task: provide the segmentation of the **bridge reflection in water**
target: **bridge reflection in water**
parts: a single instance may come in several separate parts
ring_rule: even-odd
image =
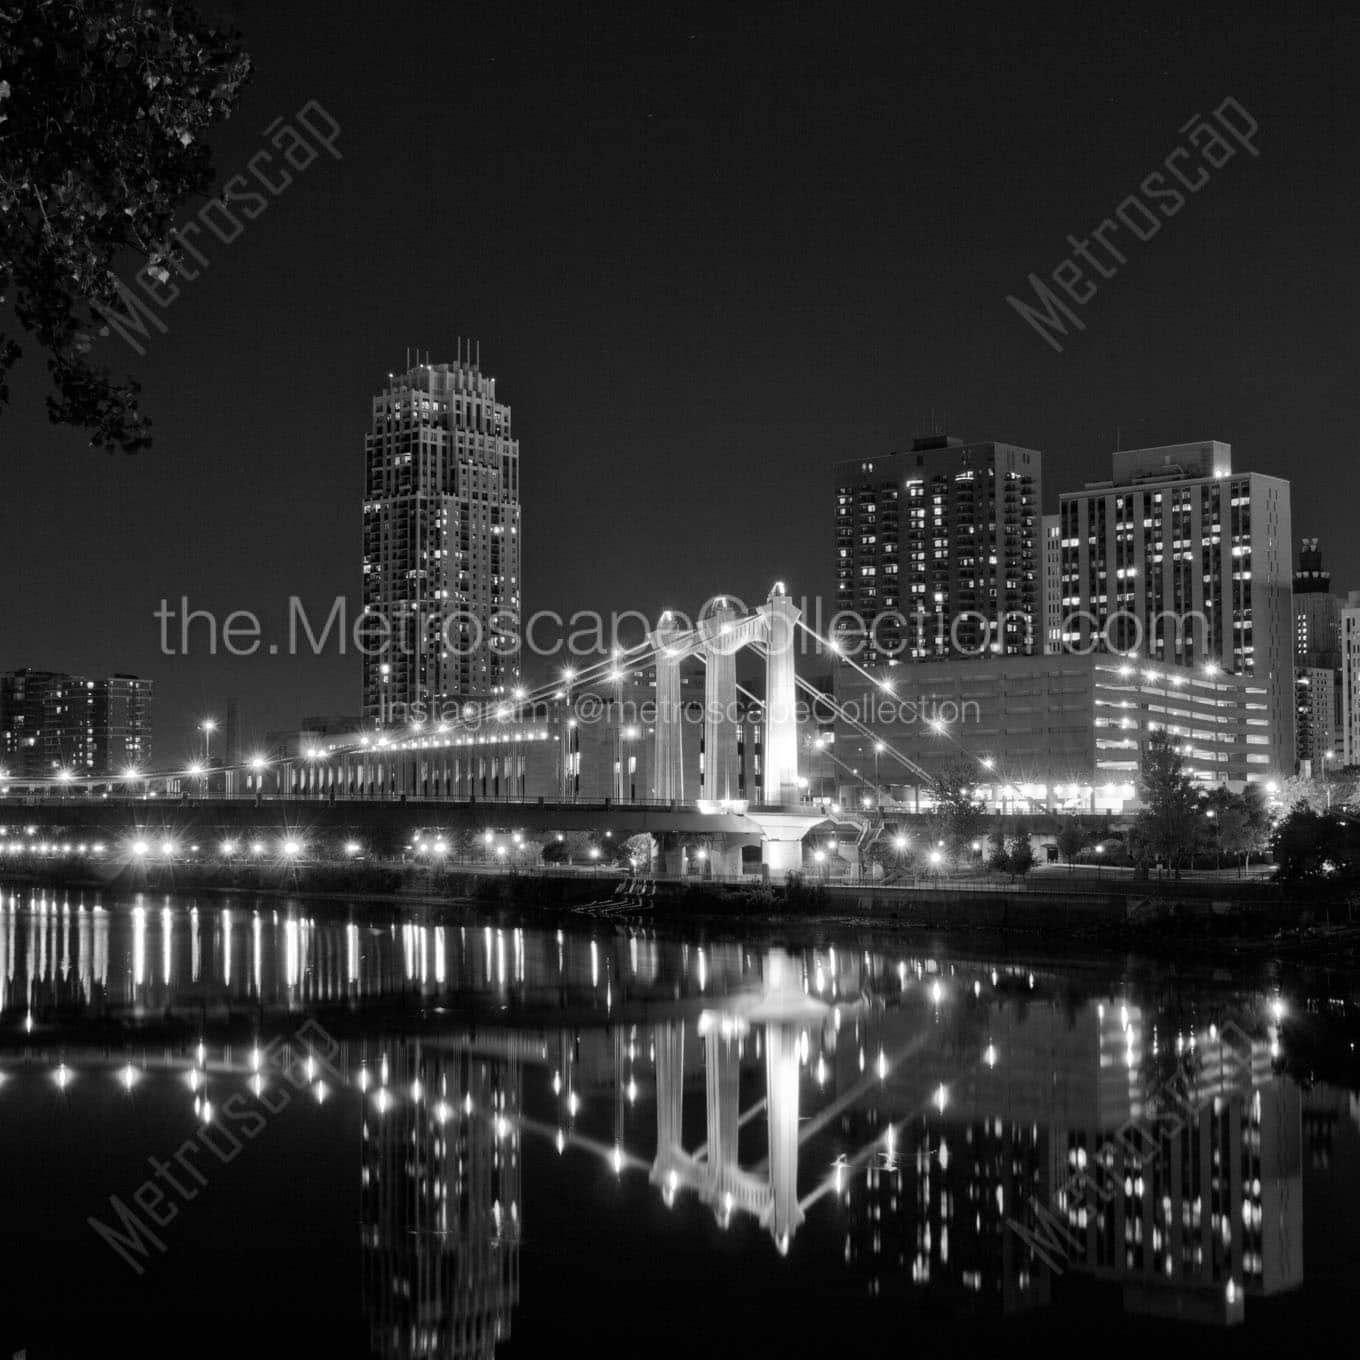
[[[527,1142],[558,1150],[563,1176],[591,1160],[678,1210],[697,1200],[728,1231],[753,1230],[789,1254],[803,1232],[830,1239],[870,1294],[926,1295],[963,1312],[1008,1316],[1046,1307],[1060,1273],[1114,1283],[1126,1311],[1223,1323],[1242,1321],[1248,1302],[1302,1283],[1302,1108],[1300,1089],[1274,1071],[1283,1001],[1252,989],[1217,994],[1164,1015],[1157,1000],[1098,985],[1076,999],[1057,975],[967,959],[829,947],[792,951],[724,943],[701,946],[624,933],[504,929],[446,918],[384,922],[316,916],[292,904],[87,900],[33,896],[0,906],[0,1068],[15,1079],[101,1080],[110,1073],[162,1081],[179,1071],[201,1118],[233,1088],[255,1095],[280,1076],[260,1064],[259,1048],[313,1016],[338,1045],[298,1078],[321,1100],[362,1102],[359,1170],[364,1297],[374,1347],[386,1355],[490,1356],[509,1334],[520,1297],[519,1251],[526,1218],[522,1174]],[[81,1039],[92,1021],[126,1020],[122,1049]]]

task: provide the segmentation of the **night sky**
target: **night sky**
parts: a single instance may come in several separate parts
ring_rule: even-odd
[[[257,69],[239,112],[213,143],[221,180],[245,168],[270,121],[317,99],[341,124],[339,161],[322,155],[230,246],[207,240],[208,269],[168,308],[142,359],[115,338],[106,361],[141,380],[157,444],[139,456],[101,455],[45,420],[43,360],[30,345],[0,425],[5,583],[0,665],[144,674],[155,679],[157,763],[188,752],[192,720],[237,695],[256,733],[317,713],[358,711],[359,659],[162,657],[154,611],[162,597],[280,619],[293,593],[323,614],[336,594],[358,590],[364,437],[372,394],[411,346],[451,360],[457,336],[475,336],[522,442],[525,610],[693,607],[720,589],[759,600],[777,575],[807,596],[832,593],[832,462],[901,447],[933,421],[968,439],[998,438],[1043,450],[1046,510],[1061,490],[1106,476],[1118,426],[1126,446],[1215,438],[1233,443],[1236,466],[1293,479],[1294,536],[1319,535],[1338,591],[1360,583],[1356,281],[1357,14],[1348,7],[954,5],[881,13],[825,4],[800,19],[782,7],[638,5],[612,11],[568,5],[247,0],[233,10]],[[1183,140],[1180,125],[1232,95],[1259,121],[1259,160],[1239,153],[1147,244],[1126,241],[1128,261],[1080,313],[1087,326],[1055,354],[1005,303],[1032,271],[1047,274]]]

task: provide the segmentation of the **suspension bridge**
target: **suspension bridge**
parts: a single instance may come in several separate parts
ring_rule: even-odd
[[[874,792],[871,808],[890,800],[879,773],[899,773],[893,783],[928,790],[935,781],[889,736],[796,672],[797,643],[806,638],[822,654],[862,674],[891,700],[896,681],[866,672],[836,640],[812,629],[779,581],[762,606],[744,611],[722,596],[699,622],[686,626],[667,611],[641,643],[532,689],[465,705],[451,720],[346,734],[280,758],[257,753],[235,764],[199,764],[95,776],[61,769],[49,778],[0,781],[0,822],[40,821],[65,834],[158,835],[190,816],[209,834],[214,816],[226,833],[257,828],[282,834],[305,820],[340,834],[380,827],[404,834],[426,828],[574,830],[654,835],[666,856],[676,854],[679,837],[704,835],[711,847],[713,873],[741,874],[743,846],[758,844],[765,873],[779,877],[803,867],[803,837],[828,820],[828,808],[809,803],[799,761],[811,749]],[[581,732],[571,713],[574,697],[644,674],[654,692],[646,732],[615,721],[610,736],[614,778],[608,797],[581,798],[575,781]],[[876,765],[872,782],[837,758],[824,734],[806,731],[812,711],[829,713],[839,727],[872,742]],[[686,760],[686,738],[694,713],[683,692],[682,668],[697,660],[703,667],[700,756],[697,762]],[[991,755],[970,752],[945,722],[927,725],[988,783],[1001,778]],[[764,662],[764,694],[755,694],[737,680],[737,656],[746,649]],[[628,773],[635,760],[623,747],[650,737],[649,772],[641,795]],[[758,725],[758,760],[742,762],[742,723]],[[837,807],[838,820],[854,823],[863,837],[873,819]]]

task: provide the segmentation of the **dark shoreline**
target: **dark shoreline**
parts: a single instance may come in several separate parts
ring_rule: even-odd
[[[1219,953],[1239,958],[1262,954],[1312,959],[1323,955],[1346,967],[1360,962],[1360,914],[1345,897],[1288,895],[1272,883],[1227,880],[1168,882],[1068,880],[1037,886],[957,882],[931,887],[694,882],[659,882],[638,892],[618,874],[488,872],[473,866],[440,870],[371,864],[305,865],[291,868],[208,864],[141,868],[98,877],[81,868],[44,864],[24,873],[5,870],[0,887],[106,892],[123,898],[138,893],[244,895],[389,908],[491,913],[527,926],[550,921],[644,927],[727,938],[755,931],[808,938],[848,928],[873,934],[991,938],[1061,948],[1067,944],[1154,955]]]

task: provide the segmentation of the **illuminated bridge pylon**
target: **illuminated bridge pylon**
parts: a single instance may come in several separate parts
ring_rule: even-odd
[[[798,743],[794,641],[801,613],[788,595],[782,582],[777,582],[764,605],[743,618],[727,600],[720,596],[712,613],[691,630],[682,630],[668,611],[647,640],[656,653],[657,713],[655,728],[656,797],[684,801],[680,688],[680,665],[686,657],[699,655],[705,663],[704,751],[706,799],[720,802],[741,798],[738,784],[736,655],[744,646],[757,646],[764,654],[767,668],[764,710],[762,802],[769,806],[796,806],[800,800],[797,763]]]
[[[803,1025],[820,1022],[829,1008],[803,993],[795,969],[782,951],[772,951],[767,961],[765,990],[756,997],[735,999],[700,1016],[699,1033],[704,1043],[707,1141],[692,1153],[683,1145],[684,1025],[676,1021],[655,1027],[657,1106],[657,1153],[650,1175],[669,1206],[681,1188],[695,1192],[725,1226],[738,1211],[756,1219],[784,1252],[804,1217],[798,1194],[800,1135],[800,1036]],[[754,1023],[763,1027],[766,1095],[746,1112],[740,1111],[740,1047]],[[768,1155],[757,1170],[741,1166],[738,1150],[740,1128],[763,1109],[767,1120]]]

